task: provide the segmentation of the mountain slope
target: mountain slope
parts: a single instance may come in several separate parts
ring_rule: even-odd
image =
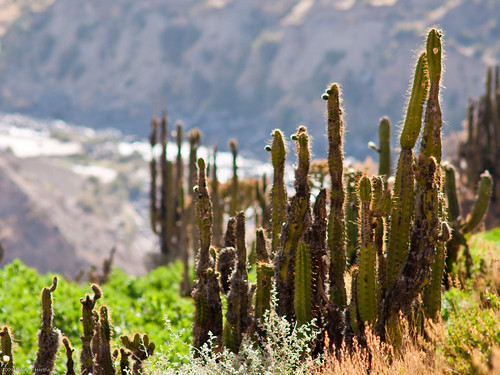
[[[416,48],[421,45],[426,28],[436,24],[446,31],[447,69],[444,78],[444,114],[452,129],[459,128],[468,96],[477,96],[482,89],[485,64],[500,60],[500,1],[478,1],[450,0],[442,2],[407,0],[280,0],[276,1],[192,0],[152,0],[115,2],[108,0],[57,0],[43,12],[25,14],[9,30],[2,41],[3,48],[0,54],[0,109],[63,119],[96,127],[116,126],[127,132],[146,135],[149,116],[165,102],[173,119],[183,118],[189,126],[201,126],[207,143],[219,142],[223,146],[231,136],[237,136],[243,148],[255,154],[259,153],[273,128],[282,127],[289,135],[301,123],[311,128],[317,155],[322,157],[324,148],[324,105],[319,96],[330,81],[337,81],[343,85],[348,127],[346,153],[360,157],[368,153],[366,142],[375,138],[378,118],[387,114],[397,123],[401,118]]]

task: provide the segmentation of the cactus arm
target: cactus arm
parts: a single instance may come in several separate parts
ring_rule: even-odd
[[[256,321],[259,321],[263,318],[265,311],[270,309],[270,302],[272,282],[272,277],[274,273],[273,267],[269,262],[269,258],[266,246],[266,242],[264,232],[260,227],[256,232],[256,247],[257,265],[256,269],[257,277],[256,303],[255,312]]]
[[[402,148],[398,162],[394,191],[393,204],[391,214],[391,225],[389,233],[389,244],[387,256],[387,290],[391,289],[404,263],[410,247],[410,241],[409,243],[411,222],[413,216],[414,186],[414,170],[413,153],[412,149],[416,142],[421,128],[423,104],[427,96],[428,79],[427,68],[427,61],[425,53],[422,53],[417,63],[414,79],[413,87],[409,103],[404,127],[402,132],[400,141]]]
[[[458,201],[456,185],[455,169],[450,163],[444,164],[445,178],[445,189],[447,198],[448,208],[448,217],[451,223],[455,223],[461,217],[460,211],[460,207]]]
[[[493,181],[490,172],[486,171],[481,175],[480,179],[478,191],[472,212],[468,215],[462,228],[463,233],[468,233],[472,231],[477,227],[484,217],[487,211],[489,203],[492,193],[492,189]]]
[[[391,152],[390,139],[391,135],[390,132],[391,126],[390,121],[388,117],[384,117],[380,119],[379,126],[379,175],[382,176],[389,177],[391,174]]]
[[[35,373],[40,374],[51,374],[53,370],[57,353],[61,342],[61,333],[58,329],[54,327],[53,322],[54,313],[52,305],[52,294],[57,286],[58,279],[55,275],[52,282],[52,286],[43,288],[41,300],[42,300],[42,322],[41,327],[38,333],[38,352],[33,367]]]
[[[297,323],[298,326],[302,325],[310,321],[312,316],[311,307],[311,291],[312,279],[311,275],[312,271],[311,266],[311,258],[309,250],[306,244],[301,240],[298,245],[295,264],[294,297],[294,310]]]
[[[280,237],[286,214],[287,191],[286,190],[284,176],[285,171],[286,149],[283,134],[278,128],[272,132],[273,141],[271,146],[267,148],[271,153],[271,158],[274,172],[273,177],[273,183],[271,191],[271,231],[272,235],[271,244],[271,257],[272,259],[277,252],[280,244]]]
[[[328,225],[328,246],[330,250],[330,267],[329,271],[330,281],[330,300],[337,306],[342,308],[347,306],[347,299],[344,281],[344,275],[346,267],[346,245],[345,210],[344,206],[345,194],[343,182],[343,136],[344,128],[341,104],[341,93],[339,85],[334,82],[323,96],[327,101],[327,130],[329,147],[328,156],[328,164],[331,183],[330,206],[330,211]]]
[[[229,141],[229,147],[231,151],[233,158],[233,172],[231,188],[231,192],[230,215],[235,215],[238,211],[238,201],[239,197],[238,182],[238,178],[237,169],[238,171],[237,161],[238,149],[237,142],[234,138]]]

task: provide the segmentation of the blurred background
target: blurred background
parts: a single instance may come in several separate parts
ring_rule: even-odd
[[[345,155],[360,160],[376,155],[366,144],[378,140],[378,120],[386,114],[397,125],[402,119],[416,54],[423,46],[428,27],[437,26],[445,32],[446,69],[443,79],[442,100],[445,137],[461,129],[469,97],[479,97],[485,90],[486,67],[500,62],[500,0],[244,0],[0,0],[0,191],[0,242],[5,246],[5,263],[17,257],[44,272],[49,270],[73,275],[80,269],[101,264],[113,246],[117,248],[115,264],[132,274],[143,274],[148,267],[144,259],[148,252],[158,252],[158,243],[149,226],[148,200],[150,147],[146,140],[151,116],[167,107],[172,131],[176,120],[183,120],[186,130],[198,126],[203,133],[202,144],[210,148],[217,142],[221,151],[219,177],[223,181],[231,176],[232,160],[227,147],[229,137],[238,139],[240,176],[261,174],[268,156],[264,149],[274,128],[281,128],[288,138],[302,123],[308,127],[313,138],[313,152],[318,159],[326,157],[324,102],[320,96],[330,82],[339,82],[343,89],[346,129]],[[175,147],[168,150],[170,160],[175,157]],[[208,149],[200,149],[200,155],[209,155]]]

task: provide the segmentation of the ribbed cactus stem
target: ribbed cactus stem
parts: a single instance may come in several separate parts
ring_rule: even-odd
[[[410,231],[413,214],[414,194],[414,173],[413,148],[420,132],[422,120],[423,105],[427,97],[428,79],[426,54],[422,53],[417,63],[412,90],[407,111],[404,127],[401,134],[400,142],[402,149],[399,157],[394,188],[393,204],[391,214],[391,225],[389,235],[389,244],[387,256],[387,290],[391,288],[404,263],[410,247]]]
[[[355,264],[357,257],[357,253],[359,246],[359,227],[358,223],[359,211],[359,203],[358,186],[362,173],[351,169],[346,174],[346,196],[347,202],[345,206],[346,236],[346,249],[347,261],[349,265]]]
[[[81,337],[82,345],[82,349],[80,357],[81,371],[81,375],[86,375],[94,373],[94,356],[92,350],[92,341],[94,334],[94,329],[96,322],[96,315],[93,310],[97,300],[102,297],[102,291],[98,285],[92,284],[91,288],[94,294],[92,298],[87,294],[85,298],[81,298],[80,302],[82,306],[82,317],[81,321],[83,326],[83,336]]]
[[[237,262],[236,267],[231,276],[230,285],[230,289],[227,300],[227,304],[226,323],[224,335],[224,345],[229,348],[232,352],[237,353],[239,349],[243,336],[249,327],[248,302],[248,284],[247,261],[247,254],[245,240],[245,216],[244,212],[238,212],[236,220],[237,256]]]
[[[8,326],[4,326],[0,333],[0,347],[2,354],[2,356],[6,356],[2,369],[6,375],[14,373],[14,361],[12,347],[12,335]]]
[[[239,190],[238,185],[238,175],[237,173],[238,167],[237,163],[238,149],[237,141],[234,139],[229,140],[229,147],[231,151],[233,158],[233,172],[231,190],[230,215],[234,215],[237,213],[238,209]]]
[[[171,251],[172,219],[171,205],[172,193],[171,187],[172,173],[172,165],[167,161],[168,125],[168,119],[166,111],[163,111],[160,123],[160,142],[162,150],[160,162],[161,182],[161,195],[159,213],[159,218],[161,230],[160,238],[162,255],[172,256]]]
[[[388,117],[381,117],[379,124],[379,175],[382,176],[389,177],[391,174],[391,147],[390,143],[391,133],[391,125],[390,121]]]
[[[286,216],[287,194],[284,177],[285,171],[286,149],[282,132],[277,129],[272,132],[273,141],[272,144],[268,149],[271,153],[272,164],[274,172],[273,177],[273,183],[271,191],[271,231],[272,235],[271,248],[271,257],[274,258],[274,256],[277,252],[280,245],[280,237],[284,221]]]
[[[441,139],[442,117],[439,100],[439,93],[441,77],[442,54],[441,31],[435,29],[431,29],[427,38],[426,49],[430,86],[425,116],[425,124],[422,137],[421,148],[421,152],[427,157],[433,156],[439,165],[441,161]]]
[[[218,147],[214,145],[213,154],[212,181],[211,182],[212,193],[213,213],[214,226],[213,227],[213,241],[216,247],[222,247],[223,237],[223,226],[224,216],[223,203],[220,195],[219,186],[219,181],[217,175],[217,159]]]
[[[74,364],[73,355],[74,349],[71,345],[70,341],[67,337],[63,337],[62,342],[65,348],[66,360],[66,375],[75,375],[74,368]]]
[[[196,194],[196,212],[197,216],[200,241],[200,247],[197,258],[195,287],[192,294],[195,304],[195,316],[193,326],[193,346],[198,349],[209,340],[209,333],[210,331],[219,343],[222,337],[222,307],[220,296],[218,273],[215,272],[215,261],[212,256],[210,247],[212,236],[212,207],[207,187],[205,167],[206,168],[204,160],[201,157],[198,161],[198,184],[193,190]]]
[[[98,350],[96,354],[96,362],[101,371],[102,375],[113,375],[116,373],[112,357],[111,346],[111,342],[113,334],[113,330],[109,318],[109,314],[107,306],[100,306],[99,317],[100,339],[99,346]]]
[[[61,342],[61,332],[53,326],[53,321],[54,313],[52,305],[52,294],[57,286],[58,277],[54,276],[51,287],[45,287],[42,291],[42,319],[41,328],[38,333],[38,352],[33,367],[34,371],[38,374],[51,374],[53,370],[57,353]]]
[[[464,224],[462,229],[464,233],[468,233],[474,230],[479,224],[483,219],[487,211],[492,192],[493,181],[489,171],[486,171],[480,176],[480,180],[475,202],[471,213],[467,217]]]
[[[448,209],[448,216],[449,220],[453,223],[457,221],[461,215],[460,212],[460,208],[457,195],[456,183],[455,168],[450,163],[444,164],[445,178],[445,189],[447,197]]]
[[[158,233],[157,230],[158,210],[157,205],[157,161],[155,155],[155,147],[157,143],[158,120],[154,115],[151,120],[151,132],[149,137],[151,148],[150,173],[151,182],[150,185],[150,221],[151,227],[154,233]]]
[[[351,270],[351,300],[349,306],[349,310],[350,322],[353,332],[358,333],[361,331],[361,327],[359,315],[358,302],[358,296],[357,287],[359,278],[358,275],[358,268],[356,267]]]
[[[308,246],[301,240],[298,245],[295,263],[294,307],[294,309],[297,325],[300,326],[311,321],[312,316],[311,305],[311,293],[312,279],[311,258]]]
[[[343,183],[343,138],[344,128],[341,104],[341,93],[339,85],[334,83],[327,91],[324,97],[327,101],[327,130],[329,147],[328,156],[328,163],[331,183],[330,206],[330,211],[328,225],[328,246],[330,250],[330,267],[329,271],[330,281],[330,300],[336,305],[340,307],[347,307],[347,299],[344,280],[344,275],[346,267],[346,236],[344,199],[345,201],[345,192]]]
[[[376,278],[376,251],[374,243],[373,218],[371,208],[372,193],[371,182],[368,177],[364,176],[360,179],[359,186],[359,194],[361,205],[360,221],[361,223],[360,238],[359,268],[357,290],[357,300],[359,315],[362,323],[374,325],[377,317],[377,301]]]
[[[132,339],[125,335],[121,336],[122,345],[127,349],[132,352],[132,357],[134,360],[132,375],[138,375],[143,374],[143,361],[152,356],[154,352],[155,348],[155,344],[149,340],[149,336],[145,334],[143,335],[136,333]]]
[[[283,246],[279,251],[275,259],[276,271],[275,269],[277,294],[278,300],[277,311],[280,316],[286,316],[288,320],[293,320],[294,312],[294,270],[296,253],[299,242],[306,234],[310,224],[309,189],[309,183],[308,178],[310,161],[309,138],[307,130],[304,126],[300,126],[297,132],[291,138],[296,142],[298,163],[295,173],[295,186],[296,194],[290,201],[288,207],[287,218],[282,235]]]
[[[257,263],[256,270],[257,277],[256,296],[255,315],[256,321],[260,321],[263,317],[266,311],[270,309],[270,301],[272,285],[272,277],[274,273],[273,266],[269,263],[269,259],[265,236],[263,229],[259,228],[256,232],[256,259]]]

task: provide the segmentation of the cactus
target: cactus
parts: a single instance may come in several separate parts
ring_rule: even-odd
[[[269,210],[270,208],[268,204],[266,199],[267,183],[267,177],[265,172],[262,177],[262,182],[263,183],[259,184],[259,180],[256,180],[256,188],[255,186],[256,194],[256,201],[260,210],[261,217],[259,221],[257,213],[256,215],[256,226],[260,226],[266,230],[270,228],[271,218],[270,220],[271,214]]]
[[[154,153],[154,149],[157,143],[157,138],[158,120],[154,115],[151,120],[151,132],[149,137],[151,148],[150,173],[151,180],[150,187],[150,222],[152,230],[156,234],[158,233],[157,228],[158,211],[157,204],[157,161]]]
[[[231,197],[229,214],[234,215],[238,212],[239,202],[238,203],[239,198],[238,181],[237,168],[238,170],[237,161],[237,152],[238,154],[237,146],[237,142],[234,138],[229,141],[229,147],[231,151],[233,158],[233,172],[231,188]]]
[[[3,363],[0,367],[0,374],[10,374],[14,372],[14,360],[12,348],[12,335],[8,326],[4,326],[0,333],[0,345]]]
[[[266,310],[270,309],[270,304],[272,284],[272,277],[274,273],[272,265],[269,261],[269,257],[267,249],[264,231],[261,227],[256,232],[256,261],[257,263],[256,268],[257,282],[256,291],[255,314],[255,319],[256,323],[262,320]]]
[[[197,230],[197,221],[195,203],[197,201],[194,189],[196,184],[197,176],[196,168],[197,160],[197,153],[201,140],[202,133],[197,127],[188,131],[188,137],[190,149],[189,157],[188,180],[188,190],[190,198],[190,201],[186,202],[186,206],[189,207],[186,214],[186,225],[188,234],[187,239],[189,244],[186,249],[193,249],[193,251],[198,248],[199,240],[199,234]]]
[[[286,149],[283,134],[279,129],[275,129],[272,133],[273,139],[272,145],[267,147],[266,149],[271,152],[272,163],[274,171],[273,179],[273,183],[271,191],[271,232],[272,236],[271,247],[271,259],[273,259],[280,246],[280,239],[283,223],[285,222],[286,210],[287,194],[284,177],[285,169]]]
[[[124,347],[130,351],[134,362],[132,373],[134,375],[138,375],[143,374],[143,367],[142,362],[154,354],[155,344],[149,340],[149,336],[145,334],[143,335],[136,333],[132,339],[128,336],[124,335],[120,337],[121,340]],[[123,351],[122,353],[122,359],[123,357]]]
[[[82,306],[82,314],[83,336],[81,337],[82,345],[82,349],[80,357],[81,373],[83,375],[94,374],[94,358],[92,350],[92,341],[97,318],[93,310],[95,306],[96,301],[102,297],[102,291],[98,285],[92,284],[91,288],[95,295],[91,298],[88,294],[84,298],[80,298],[80,302]]]
[[[229,219],[225,236],[224,244],[224,248],[221,249],[217,260],[217,270],[220,275],[221,286],[224,293],[227,294],[229,291],[230,286],[229,281],[235,265],[236,253],[236,220],[234,217]]]
[[[359,314],[358,301],[357,297],[358,297],[357,287],[359,278],[358,273],[358,268],[354,267],[351,271],[351,300],[349,305],[349,309],[350,327],[352,331],[356,333],[361,332],[361,327]]]
[[[370,142],[369,146],[379,153],[379,170],[378,175],[388,177],[391,175],[391,157],[390,134],[391,124],[388,117],[384,116],[379,121],[379,148],[374,143]]]
[[[288,206],[287,219],[282,234],[282,240],[283,246],[279,250],[274,260],[275,264],[276,287],[278,300],[277,307],[277,313],[281,316],[285,316],[292,322],[294,318],[294,305],[293,301],[294,295],[294,270],[296,253],[299,242],[306,234],[310,224],[309,189],[308,175],[310,159],[309,142],[309,138],[307,130],[304,126],[300,126],[296,134],[291,137],[297,143],[297,153],[298,165],[295,171],[295,185],[296,195],[291,198]]]
[[[113,362],[111,350],[111,342],[113,331],[109,318],[108,310],[107,306],[100,306],[99,317],[99,323],[97,328],[99,329],[98,335],[94,336],[94,346],[95,348],[94,353],[96,361],[95,369],[95,374],[109,375],[113,375],[116,373]],[[97,336],[99,340],[95,340]]]
[[[297,247],[295,263],[294,306],[294,311],[298,327],[310,321],[312,317],[311,304],[312,271],[311,266],[311,258],[308,246],[304,241],[300,241]]]
[[[360,180],[359,185],[359,196],[361,204],[360,223],[361,223],[360,234],[359,269],[357,286],[356,287],[359,316],[362,323],[374,326],[377,318],[377,302],[376,279],[376,251],[374,241],[374,227],[372,210],[371,206],[372,196],[371,180],[364,175]]]
[[[215,145],[213,152],[213,168],[211,185],[212,191],[213,217],[214,224],[213,227],[213,241],[215,246],[219,247],[222,245],[223,237],[223,222],[224,220],[223,203],[221,199],[219,188],[219,182],[217,176],[217,155],[218,149]]]
[[[53,370],[56,357],[61,341],[61,333],[59,329],[55,328],[53,324],[54,312],[52,306],[52,294],[57,286],[58,279],[55,275],[52,282],[52,286],[43,288],[41,297],[42,311],[42,320],[41,327],[38,333],[38,352],[33,367],[34,373],[45,374],[51,374]]]
[[[62,342],[65,348],[66,360],[66,369],[67,367],[66,375],[75,375],[74,368],[74,364],[73,355],[74,349],[73,349],[69,340],[67,337],[63,337]]]
[[[224,328],[224,346],[228,348],[236,354],[239,350],[243,335],[247,330],[250,324],[249,317],[248,291],[247,254],[245,240],[245,215],[242,211],[237,214],[236,222],[237,256],[236,267],[232,273],[230,283],[230,289],[227,300],[226,324]]]
[[[414,182],[413,149],[421,129],[423,106],[427,97],[428,85],[427,59],[425,52],[420,55],[416,68],[413,85],[405,121],[400,140],[401,151],[398,163],[394,188],[394,200],[391,212],[391,225],[389,233],[389,241],[387,257],[387,290],[391,289],[404,263],[410,247],[410,235],[411,221],[413,216]]]
[[[193,190],[197,195],[196,205],[200,242],[200,247],[197,258],[195,287],[192,294],[195,304],[195,314],[193,326],[193,346],[198,349],[209,340],[209,333],[210,331],[220,345],[222,333],[222,306],[220,298],[220,294],[218,274],[215,270],[215,261],[212,256],[210,247],[212,235],[212,207],[207,187],[205,171],[205,162],[201,157],[198,161],[198,184]]]
[[[346,240],[346,255],[348,264],[352,265],[356,263],[357,255],[357,251],[359,247],[359,227],[358,223],[359,211],[359,205],[358,186],[359,180],[362,176],[361,172],[350,169],[346,174],[346,195],[347,203],[345,209]]]

